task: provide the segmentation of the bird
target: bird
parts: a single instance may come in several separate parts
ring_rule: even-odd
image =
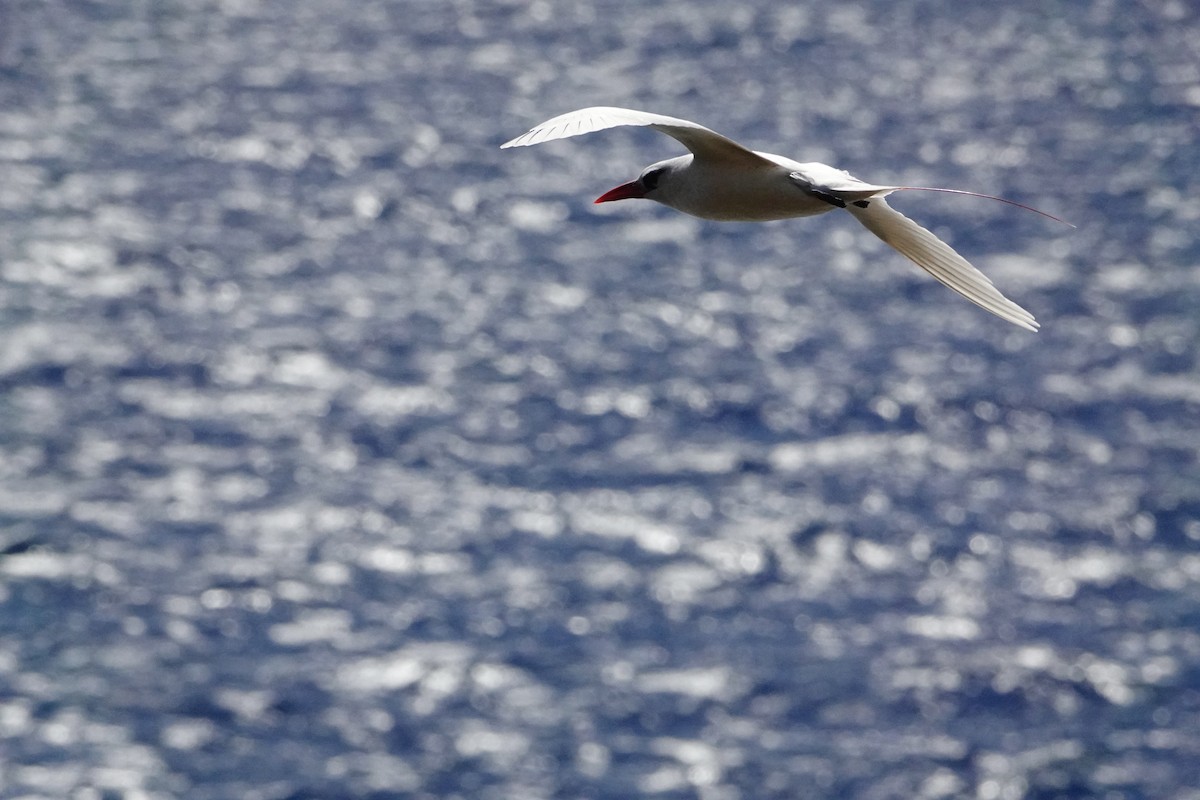
[[[690,153],[651,164],[636,179],[609,190],[595,200],[596,204],[635,198],[647,199],[702,219],[722,221],[768,221],[817,215],[843,208],[872,233],[967,300],[1013,324],[1036,333],[1040,326],[1032,314],[1003,295],[991,280],[931,232],[892,208],[884,197],[902,190],[929,191],[980,197],[1006,203],[1070,225],[1058,217],[1011,200],[964,190],[929,187],[871,184],[858,179],[843,170],[816,162],[803,163],[770,153],[754,151],[700,124],[679,118],[625,108],[596,106],[573,111],[552,118],[501,145],[501,149],[532,145],[622,126],[643,126],[664,133],[681,143]]]

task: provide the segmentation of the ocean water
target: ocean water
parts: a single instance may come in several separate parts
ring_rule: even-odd
[[[998,800],[1200,798],[1200,150],[1200,14],[1191,2],[884,0],[830,3],[214,0],[8,0],[0,19],[0,797],[25,799],[606,798],[968,798]],[[646,202],[592,206],[592,198],[680,148],[651,130],[618,129],[516,151],[498,145],[553,114],[603,103],[692,118],[756,148],[843,167],[865,180],[956,187],[1003,195],[1070,219],[1074,229],[989,201],[908,193],[893,205],[944,236],[1044,324],[1032,335],[985,314],[921,274],[842,213],[764,225],[702,223]]]

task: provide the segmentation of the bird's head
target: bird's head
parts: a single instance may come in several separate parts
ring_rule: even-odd
[[[672,159],[651,165],[643,170],[640,176],[635,180],[616,187],[606,192],[595,200],[595,204],[626,199],[641,198],[662,201],[663,197],[662,193],[670,183],[673,176],[682,165],[678,163],[683,159]],[[690,162],[690,157],[683,157]]]

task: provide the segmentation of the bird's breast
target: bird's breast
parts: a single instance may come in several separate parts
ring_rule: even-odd
[[[814,215],[832,210],[833,206],[803,191],[789,179],[787,170],[772,167],[758,170],[739,169],[734,165],[689,169],[672,182],[671,190],[654,199],[677,210],[701,218],[722,221],[767,221]]]

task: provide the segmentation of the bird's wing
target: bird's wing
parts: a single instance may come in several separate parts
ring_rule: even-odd
[[[698,158],[715,161],[761,164],[771,163],[759,155],[726,137],[696,123],[677,118],[629,109],[610,107],[590,107],[560,115],[536,126],[526,133],[503,144],[502,148],[526,146],[620,126],[647,126],[666,134],[679,141]]]
[[[870,231],[929,273],[936,279],[982,308],[1014,324],[1035,332],[1040,327],[1030,313],[1005,297],[984,274],[974,267],[932,233],[893,209],[881,198],[874,198],[862,205],[848,204],[845,208]]]
[[[848,204],[885,196],[900,187],[869,184],[854,177],[844,171],[822,164],[813,163],[800,165],[779,158],[788,166],[799,167],[788,174],[789,181],[806,193],[813,195],[835,206],[844,208]]]

